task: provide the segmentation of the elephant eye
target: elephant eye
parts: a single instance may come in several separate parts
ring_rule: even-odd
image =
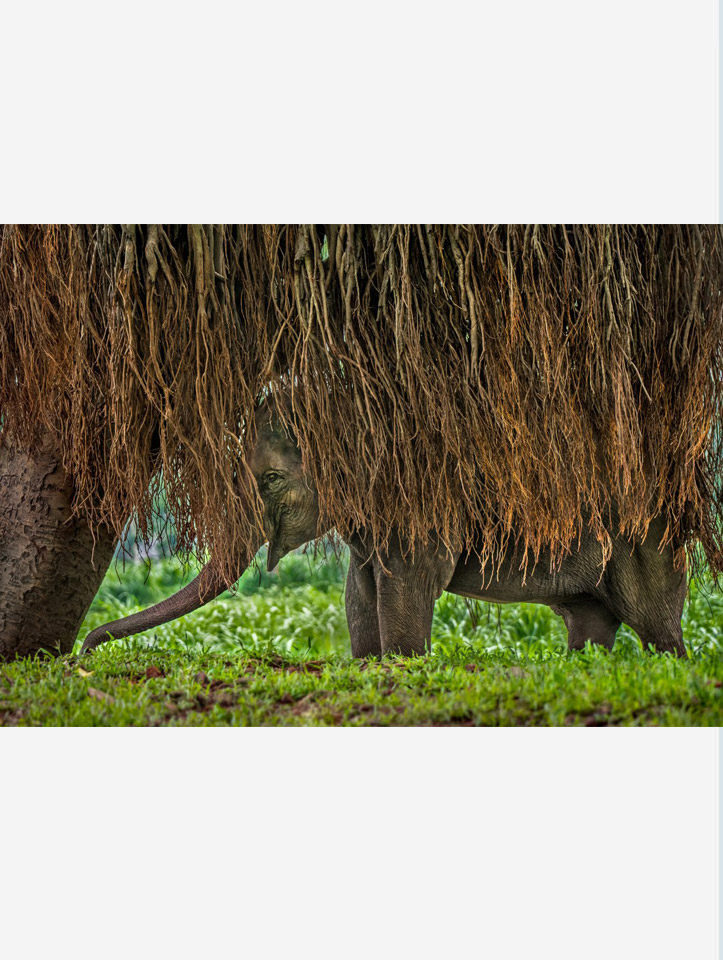
[[[263,479],[265,484],[272,484],[281,478],[281,474],[274,471],[270,471],[265,474]]]

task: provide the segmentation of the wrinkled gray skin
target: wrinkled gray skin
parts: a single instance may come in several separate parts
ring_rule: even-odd
[[[316,491],[306,478],[302,469],[301,454],[295,442],[275,421],[266,407],[257,414],[258,441],[249,462],[264,505],[264,531],[268,540],[267,568],[272,571],[284,555],[315,537],[318,523],[318,503]]]
[[[443,591],[491,602],[531,602],[547,604],[566,621],[570,649],[581,649],[588,640],[611,649],[621,621],[635,629],[644,646],[685,656],[680,621],[687,587],[685,570],[674,569],[672,548],[658,549],[663,533],[663,521],[653,521],[646,541],[634,544],[621,537],[613,542],[612,554],[601,576],[602,549],[593,536],[582,534],[579,549],[569,553],[556,573],[550,573],[549,555],[542,555],[534,570],[525,577],[511,551],[504,558],[497,576],[484,575],[474,553],[446,552],[431,535],[428,546],[404,557],[404,545],[398,536],[391,538],[388,551],[378,559],[361,531],[349,539],[350,563],[346,587],[346,612],[354,657],[378,656],[389,653],[408,655],[422,654],[429,648],[434,604]],[[265,410],[258,415],[258,443],[250,462],[265,506],[264,527],[268,542],[268,568],[273,569],[283,555],[319,535],[317,493],[303,473],[299,449]],[[129,635],[174,617],[158,621],[160,604],[93,632],[86,641],[84,651],[109,638]],[[197,587],[194,609],[212,597],[199,598]]]

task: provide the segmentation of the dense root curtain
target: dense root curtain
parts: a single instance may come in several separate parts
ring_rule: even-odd
[[[318,485],[322,522],[344,532],[361,523],[382,543],[395,525],[414,539],[434,526],[448,541],[477,539],[492,560],[511,538],[530,561],[544,544],[559,558],[589,522],[604,546],[617,528],[642,537],[654,515],[667,518],[667,538],[680,548],[700,543],[714,572],[723,570],[721,397],[723,388],[723,238],[719,226],[561,225],[99,225],[67,227],[4,227],[0,244],[0,399],[5,437],[29,445],[40,426],[55,436],[75,485],[75,507],[95,525],[106,522],[118,532],[134,510],[144,531],[150,526],[154,493],[163,485],[181,551],[210,548],[229,567],[257,539],[257,499],[243,456],[252,435],[251,415],[260,398],[273,391],[283,415],[293,421],[308,468]]]

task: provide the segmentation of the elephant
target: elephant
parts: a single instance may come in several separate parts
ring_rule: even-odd
[[[603,547],[588,529],[583,531],[577,543],[555,568],[548,552],[543,552],[532,570],[524,573],[512,546],[505,549],[498,569],[490,574],[480,565],[479,550],[448,549],[432,531],[426,543],[411,550],[399,532],[393,533],[384,552],[376,551],[362,528],[347,540],[350,556],[345,598],[353,657],[378,657],[385,654],[420,655],[429,649],[434,605],[443,591],[495,603],[526,602],[546,604],[565,620],[570,650],[581,650],[587,641],[612,649],[618,627],[624,622],[636,631],[644,647],[685,656],[681,620],[687,589],[686,568],[676,564],[672,546],[661,547],[665,522],[654,518],[643,541],[633,541],[622,535],[614,537],[608,562],[603,566]],[[257,411],[257,441],[249,460],[264,507],[264,532],[268,540],[268,568],[273,570],[283,555],[320,535],[317,491],[302,467],[301,453],[292,434],[283,428],[269,406]],[[129,636],[191,612],[219,594],[227,586],[211,561],[192,582],[173,596],[141,612],[97,628],[84,640],[83,653],[109,639]]]

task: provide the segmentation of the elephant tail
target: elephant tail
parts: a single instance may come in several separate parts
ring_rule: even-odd
[[[190,583],[171,596],[148,608],[121,619],[107,623],[91,631],[85,639],[81,651],[81,655],[112,639],[120,639],[164,624],[194,611],[214,599],[230,585],[227,580],[211,560]],[[254,557],[252,553],[238,574],[240,576]]]

